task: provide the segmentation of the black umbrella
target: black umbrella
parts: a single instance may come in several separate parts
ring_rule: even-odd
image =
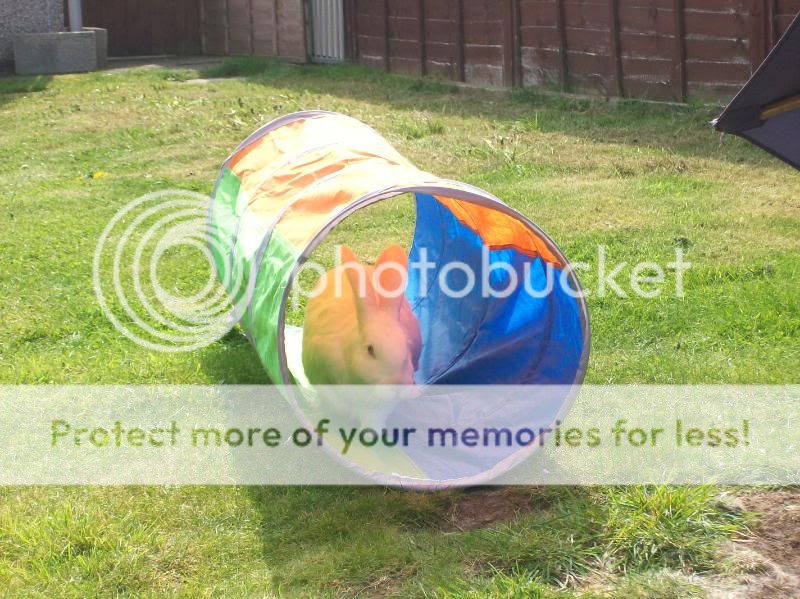
[[[798,14],[781,39],[745,86],[714,122],[715,127],[721,131],[741,136],[800,170],[800,14]]]

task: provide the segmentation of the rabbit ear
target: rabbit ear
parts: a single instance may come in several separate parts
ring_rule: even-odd
[[[339,249],[340,264],[359,263],[359,259],[352,250],[346,245],[340,245]]]
[[[376,266],[376,272],[381,308],[398,312],[403,301],[405,288],[408,281],[408,257],[400,245],[393,245],[386,248],[377,259]]]
[[[369,279],[369,274],[367,270],[354,253],[348,246],[342,245],[340,248],[340,257],[346,279],[352,291],[357,312],[358,320],[360,324],[364,323],[369,313],[378,310],[378,304],[373,287]]]

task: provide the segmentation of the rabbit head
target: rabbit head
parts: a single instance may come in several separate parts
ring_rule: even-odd
[[[414,319],[404,293],[408,278],[408,257],[400,246],[394,245],[384,249],[374,267],[365,267],[347,246],[341,247],[341,255],[346,282],[352,291],[358,322],[358,336],[344,346],[344,356],[351,380],[360,384],[383,385],[413,385],[416,359],[412,352],[413,342],[409,340],[409,335],[420,334],[415,320],[416,331],[409,331],[408,317]]]

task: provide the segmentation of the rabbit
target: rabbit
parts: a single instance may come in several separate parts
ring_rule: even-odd
[[[413,385],[422,347],[420,327],[403,292],[408,270],[408,257],[399,245],[391,245],[382,252],[374,266],[363,266],[349,247],[341,246],[341,264],[324,275],[307,305],[302,346],[302,361],[308,381],[313,385]]]

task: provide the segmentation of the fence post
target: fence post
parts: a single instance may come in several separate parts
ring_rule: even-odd
[[[273,0],[273,12],[272,16],[273,32],[273,52],[274,56],[278,57],[280,52],[279,41],[279,19],[278,15],[279,9],[279,0]]]
[[[201,52],[204,56],[208,53],[207,48],[207,29],[205,4],[206,0],[200,0],[199,6],[200,16],[200,29],[201,37],[200,41],[201,45]]]
[[[384,68],[387,73],[390,69],[389,51],[390,53],[389,32],[389,0],[383,0],[383,30],[384,52]]]
[[[505,87],[513,87],[516,83],[515,49],[516,43],[516,25],[514,16],[516,0],[504,0],[505,7],[503,19],[504,30],[503,41],[503,83]]]
[[[248,4],[249,18],[249,24],[250,32],[249,39],[249,53],[254,56],[255,52],[255,30],[253,10],[253,0],[249,0]]]
[[[508,77],[508,82],[513,87],[521,87],[523,84],[522,61],[521,52],[522,45],[521,34],[521,13],[520,0],[508,0],[508,9],[506,14],[505,41],[508,47],[506,51],[504,69],[508,66],[510,73]]]
[[[687,86],[685,48],[684,2],[684,0],[674,0],[673,5],[674,27],[674,38],[675,48],[673,60],[672,81],[673,95],[681,102],[685,102],[687,98]]]
[[[425,0],[418,0],[419,37],[419,72],[420,76],[425,76],[427,71],[426,40],[426,7]]]
[[[557,27],[559,39],[559,57],[560,61],[559,68],[559,72],[560,86],[562,91],[566,91],[568,87],[568,76],[569,78],[568,64],[566,30],[564,0],[556,0],[557,18]]]
[[[229,21],[230,23],[229,14],[229,7],[228,0],[224,0],[224,53],[226,56],[230,54],[230,40]]]
[[[611,57],[613,62],[614,84],[615,91],[618,96],[624,97],[625,93],[624,90],[623,67],[622,63],[619,18],[619,11],[618,0],[609,0],[609,10],[610,8],[609,21],[610,25],[609,30],[611,41]]]
[[[345,0],[344,6],[345,16],[345,21],[348,33],[346,37],[346,45],[347,43],[346,53],[350,61],[354,63],[358,63],[358,9],[357,0]]]
[[[751,72],[754,72],[765,58],[765,32],[767,28],[766,19],[768,12],[764,10],[765,0],[751,0],[750,7],[750,50]]]
[[[522,27],[521,0],[515,0],[513,5],[514,31],[514,54],[515,68],[514,72],[515,78],[515,85],[519,87],[524,87],[524,75],[522,57]]]
[[[465,82],[466,78],[465,73],[464,36],[463,0],[455,0],[456,13],[455,18],[456,40],[456,72],[458,81]]]
[[[767,31],[768,35],[768,50],[771,50],[777,42],[777,26],[776,19],[777,5],[777,0],[767,0],[767,11],[768,27]]]

